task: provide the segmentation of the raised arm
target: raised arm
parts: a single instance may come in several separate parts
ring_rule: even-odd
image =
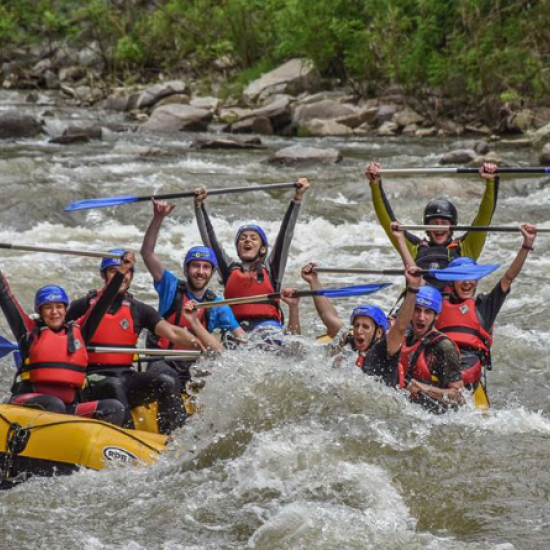
[[[33,329],[35,325],[34,321],[29,317],[13,294],[4,275],[0,271],[0,307],[4,314],[14,336],[18,342],[27,334],[27,332]]]
[[[191,300],[186,302],[182,311],[182,316],[189,322],[191,329],[195,335],[200,341],[203,347],[208,350],[219,351],[224,351],[225,349],[223,345],[205,328],[199,320],[195,302]]]
[[[324,296],[313,296],[314,302],[318,314],[326,328],[328,335],[332,338],[337,335],[340,330],[346,325],[340,318],[330,299]],[[312,290],[321,290],[323,287],[319,281],[318,274],[313,271],[317,264],[314,263],[310,263],[303,267],[301,273],[302,277],[309,285]]]
[[[501,287],[505,293],[509,291],[513,281],[520,273],[528,256],[529,252],[533,250],[533,245],[536,238],[536,227],[531,224],[525,224],[521,226],[521,233],[523,237],[522,245],[512,263],[500,281]]]
[[[494,174],[498,165],[491,163],[484,163],[480,169],[480,177],[485,180],[485,191],[476,216],[472,224],[474,226],[490,225],[495,211],[498,197],[499,177]],[[477,260],[480,256],[485,245],[487,234],[486,232],[470,232],[464,235],[460,244],[462,256],[470,257]]]
[[[406,292],[404,301],[400,308],[395,322],[389,330],[387,334],[387,346],[389,357],[393,356],[399,352],[414,311],[416,299],[416,295],[422,283],[422,278],[420,274],[420,268],[411,266],[407,266],[405,274],[406,284]]]
[[[289,306],[289,313],[287,326],[287,330],[293,335],[301,335],[300,312],[300,297],[293,297],[297,289],[291,288],[293,289],[281,289],[281,300]]]
[[[164,219],[174,210],[175,205],[153,199],[152,200],[153,208],[153,217],[145,234],[140,252],[146,266],[156,283],[161,282],[165,269],[160,259],[155,253],[155,248],[159,232]]]
[[[229,266],[231,262],[231,257],[225,251],[217,239],[213,226],[206,210],[205,203],[208,194],[206,189],[202,188],[197,188],[194,201],[195,207],[195,215],[199,231],[204,245],[212,249],[215,253],[218,265],[218,271],[224,284],[227,280],[229,276]]]

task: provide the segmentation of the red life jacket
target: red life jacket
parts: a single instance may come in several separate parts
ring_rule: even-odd
[[[478,383],[481,378],[484,366],[490,367],[490,350],[492,343],[492,334],[482,326],[476,309],[475,299],[468,299],[459,303],[452,303],[449,299],[444,299],[442,311],[437,320],[436,325],[437,330],[447,335],[458,347],[462,358],[470,357],[469,361],[461,362],[464,385]]]
[[[132,303],[125,298],[115,314],[106,313],[102,319],[90,343],[90,346],[115,347],[135,347],[140,336],[134,332],[134,321],[132,313]],[[89,352],[89,361],[90,365],[124,366],[131,366],[133,362],[133,354],[108,353],[97,353]],[[98,299],[101,292],[94,292],[89,294],[89,300],[90,308]]]
[[[30,381],[40,393],[53,393],[47,391],[48,386],[68,386],[74,389],[80,389],[84,386],[86,368],[88,364],[88,355],[83,337],[80,328],[73,323],[68,323],[63,330],[55,332],[45,326],[35,329],[30,335],[28,349],[22,371],[22,379]],[[70,394],[74,399],[74,391]],[[68,401],[72,401],[68,395]]]
[[[166,321],[173,325],[188,329],[192,333],[190,329],[190,325],[182,313],[185,303],[191,300],[187,294],[187,285],[185,281],[179,281],[174,300],[170,308],[163,316]],[[157,339],[151,339],[156,347],[163,349],[191,349],[179,346],[174,346],[171,341],[166,338],[162,337]],[[198,319],[206,329],[208,325],[209,309],[198,309]],[[204,301],[214,301],[217,297],[215,293],[208,289],[203,296]]]
[[[410,379],[414,379],[420,382],[433,385],[436,381],[433,376],[428,362],[426,358],[426,352],[429,348],[434,346],[437,342],[448,338],[443,334],[433,331],[428,336],[421,340],[416,341],[413,345],[407,346],[406,342],[402,345],[400,354],[399,365],[399,386],[403,388],[407,386]]]
[[[263,264],[260,271],[255,270],[244,272],[241,264],[233,264],[230,274],[226,283],[224,295],[226,299],[239,298],[258,295],[275,293],[274,287],[270,279],[268,270]],[[282,324],[282,314],[279,304],[279,300],[267,300],[263,302],[251,304],[235,305],[231,306],[233,312],[238,322],[250,319],[273,319]]]

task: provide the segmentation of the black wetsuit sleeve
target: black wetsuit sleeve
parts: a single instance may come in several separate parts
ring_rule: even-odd
[[[90,343],[103,317],[118,294],[121,285],[124,279],[124,274],[117,271],[109,283],[104,289],[96,303],[86,311],[84,315],[75,321],[80,325],[83,338],[86,344]]]
[[[363,370],[367,375],[379,377],[386,385],[395,388],[398,384],[398,363],[400,354],[399,352],[390,357],[387,347],[387,341],[384,337],[384,339],[374,344],[367,352],[363,366]]]
[[[218,271],[224,285],[227,281],[230,273],[229,266],[231,263],[231,258],[225,251],[217,239],[215,232],[204,203],[201,203],[200,208],[195,208],[196,220],[204,245],[209,247],[214,251],[218,264]]]
[[[444,388],[448,387],[450,383],[456,382],[460,382],[462,378],[460,367],[460,359],[459,354],[453,343],[447,339],[441,339],[430,348],[428,360],[432,373],[439,379],[438,386]]]
[[[288,259],[289,251],[301,205],[301,201],[296,201],[292,200],[285,214],[272,251],[269,257],[268,266],[271,281],[276,293],[280,290]]]
[[[75,300],[71,302],[66,316],[66,321],[72,321],[76,322],[76,320],[82,318],[86,313],[89,309],[90,305],[88,297],[84,296]]]
[[[0,271],[0,306],[4,314],[12,332],[17,341],[21,342],[22,338],[26,336],[28,332],[35,327],[35,322],[26,314],[18,301],[12,293],[8,283],[3,274]]]
[[[489,332],[491,331],[497,317],[509,293],[503,291],[500,281],[494,287],[488,294],[479,295],[476,299],[476,309],[480,322],[485,329]]]
[[[163,320],[159,312],[152,307],[142,302],[132,300],[132,313],[134,321],[134,331],[139,335],[143,329],[147,329],[150,333],[155,334],[155,329],[158,323]]]

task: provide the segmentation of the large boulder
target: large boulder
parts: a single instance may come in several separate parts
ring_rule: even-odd
[[[243,93],[243,98],[246,102],[251,103],[263,100],[271,95],[282,93],[296,95],[305,91],[317,91],[320,86],[320,76],[312,61],[295,58],[287,62],[276,69],[265,74],[261,78],[250,83]]]
[[[403,127],[409,126],[415,124],[419,124],[424,121],[424,117],[412,109],[407,107],[403,110],[395,113],[393,116],[393,120],[398,126]]]
[[[288,165],[313,163],[318,164],[333,164],[342,161],[342,154],[336,148],[322,148],[310,147],[298,145],[294,145],[278,151],[268,159],[268,162],[276,164],[284,164]]]
[[[101,46],[98,42],[94,41],[78,53],[78,63],[81,67],[95,70],[102,73],[105,68],[105,60],[103,55]]]
[[[526,133],[533,125],[535,114],[532,110],[528,109],[521,109],[523,110],[513,113],[506,118],[505,125],[507,131],[511,133]]]
[[[302,136],[313,136],[317,137],[332,136],[348,136],[353,135],[353,130],[348,126],[341,124],[334,120],[312,119],[299,126],[298,134]]]
[[[287,97],[283,97],[263,107],[252,111],[242,118],[232,124],[229,131],[236,133],[258,133],[269,134],[265,120],[268,121],[272,129],[271,133],[278,132],[289,126],[292,120],[290,102]],[[253,125],[257,128],[262,128],[262,131],[252,129]]]
[[[488,153],[490,149],[487,141],[481,140],[475,140],[462,140],[456,141],[451,144],[451,150],[460,150],[462,149],[471,150],[473,149],[476,153],[480,155],[484,155]]]
[[[458,149],[444,154],[440,160],[440,164],[465,164],[470,162],[477,158],[477,154],[475,150],[471,149]]]
[[[148,88],[138,95],[132,108],[142,109],[151,107],[165,97],[176,94],[184,94],[186,91],[186,85],[184,81],[176,80],[157,84]]]
[[[28,114],[22,113],[16,110],[9,110],[4,112],[0,112],[0,139],[19,138],[27,138],[34,137],[41,133],[42,129],[42,124],[38,119]]]
[[[252,115],[245,118],[234,123],[230,127],[230,132],[238,134],[251,134],[272,135],[274,134],[274,130],[269,118],[262,116],[256,116]]]
[[[314,119],[322,120],[335,119],[342,117],[354,116],[356,113],[352,106],[342,104],[339,102],[328,99],[312,103],[304,104],[297,107],[294,112],[294,121],[299,124],[302,124]]]
[[[547,143],[543,148],[540,155],[539,160],[540,164],[543,165],[550,165],[550,143]]]
[[[204,97],[196,97],[192,99],[189,103],[195,107],[209,110],[215,113],[218,112],[222,105],[222,101],[219,98],[206,96]]]
[[[390,121],[386,121],[378,128],[376,132],[378,136],[383,137],[390,137],[395,136],[399,129],[398,125],[394,122]]]
[[[550,123],[537,129],[532,136],[534,142],[538,144],[545,143],[550,141]]]
[[[155,109],[149,119],[140,127],[140,131],[145,132],[166,132],[189,131],[206,131],[209,123],[211,122],[213,117],[211,112],[207,110],[198,108],[188,105],[165,105]]]
[[[216,137],[206,138],[198,138],[193,142],[192,147],[199,149],[261,149],[265,148],[260,139],[260,138],[251,136],[241,137],[217,136]]]

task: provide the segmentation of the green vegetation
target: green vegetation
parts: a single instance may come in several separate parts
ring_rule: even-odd
[[[99,42],[111,77],[126,78],[162,71],[177,74],[184,61],[204,77],[212,68],[214,59],[231,55],[237,69],[230,74],[234,85],[241,88],[249,79],[291,57],[304,56],[312,58],[324,76],[353,84],[366,95],[392,83],[402,84],[410,93],[420,93],[427,87],[437,88],[451,97],[476,102],[486,98],[547,101],[550,89],[550,0],[123,0],[2,0],[0,7],[0,48],[62,39],[80,46],[92,40]]]

